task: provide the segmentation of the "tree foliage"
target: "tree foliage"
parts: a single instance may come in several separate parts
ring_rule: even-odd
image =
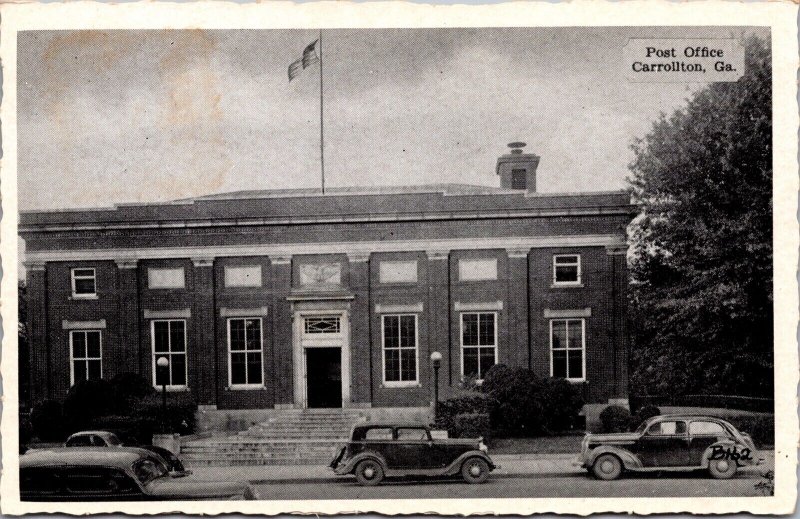
[[[767,43],[752,36],[745,41],[745,74],[735,83],[713,83],[694,94],[685,107],[668,116],[661,115],[647,136],[634,142],[631,183],[634,200],[643,210],[632,225],[632,284],[630,308],[633,326],[632,365],[632,392],[641,394],[718,393],[763,396],[772,396],[772,131],[771,52]]]

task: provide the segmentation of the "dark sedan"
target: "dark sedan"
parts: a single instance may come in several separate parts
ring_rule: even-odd
[[[84,501],[177,500],[206,500],[257,499],[257,494],[247,482],[209,481],[198,480],[192,476],[178,477],[173,476],[162,458],[149,450],[125,447],[112,448],[102,447],[69,447],[32,451],[20,457],[20,495],[22,501]]]
[[[591,471],[598,479],[609,480],[617,479],[624,471],[644,472],[649,471],[684,471],[704,469],[714,478],[723,479],[732,477],[740,467],[758,464],[764,461],[759,456],[751,437],[739,431],[727,421],[715,417],[684,415],[662,415],[645,420],[634,432],[603,434],[587,434],[582,443],[582,451],[575,463]]]
[[[428,427],[418,423],[394,424],[360,424],[353,428],[350,441],[338,451],[330,466],[337,475],[354,474],[360,485],[377,485],[387,476],[444,476],[460,474],[467,483],[482,483],[488,478],[489,472],[497,468],[488,454],[488,449],[481,439],[434,439]]]

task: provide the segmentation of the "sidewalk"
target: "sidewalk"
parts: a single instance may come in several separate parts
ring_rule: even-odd
[[[255,484],[263,484],[272,482],[293,483],[326,482],[341,481],[342,477],[334,475],[331,469],[326,465],[292,465],[288,466],[276,465],[261,466],[192,467],[188,467],[198,480],[245,480]],[[573,474],[586,474],[586,470],[571,464],[576,454],[504,454],[491,457],[500,468],[492,472],[492,477],[549,476],[561,476]],[[774,466],[774,455],[772,451],[767,451],[767,463],[759,467],[747,467],[747,471],[759,470],[763,471]]]

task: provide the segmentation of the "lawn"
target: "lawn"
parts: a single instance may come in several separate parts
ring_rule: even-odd
[[[528,438],[500,438],[489,440],[490,453],[495,454],[576,454],[580,452],[580,446],[584,435],[574,434],[570,435],[551,436]]]

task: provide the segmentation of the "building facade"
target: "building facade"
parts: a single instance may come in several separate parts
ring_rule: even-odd
[[[361,190],[241,192],[166,203],[127,205],[97,210],[25,212],[20,215],[20,233],[26,244],[32,402],[63,397],[77,380],[136,371],[180,398],[192,399],[207,409],[274,409],[320,407],[423,407],[431,402],[434,378],[429,357],[435,350],[444,356],[439,374],[440,393],[468,378],[481,379],[494,363],[529,367],[539,375],[563,377],[580,386],[588,403],[603,403],[627,398],[626,228],[634,212],[625,192],[544,195],[535,193],[536,155],[514,152],[497,160],[501,188],[449,185]],[[161,357],[169,361],[166,369],[155,368]]]

